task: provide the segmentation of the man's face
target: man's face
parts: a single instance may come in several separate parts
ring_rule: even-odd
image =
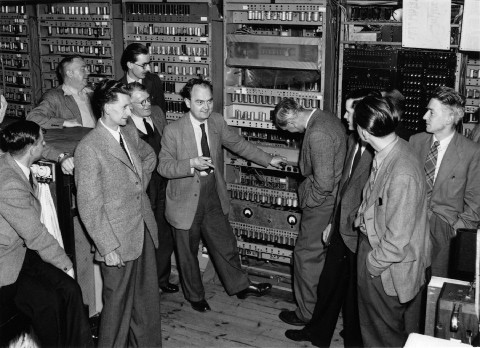
[[[40,160],[42,158],[42,154],[44,147],[46,143],[45,143],[42,130],[40,128],[40,134],[38,139],[36,143],[32,145],[31,153],[33,160],[33,162]]]
[[[117,101],[108,104],[104,106],[105,110],[104,117],[106,125],[112,129],[116,129],[120,126],[125,126],[129,117],[131,116],[131,101],[129,96],[125,94],[117,93]]]
[[[209,87],[204,86],[200,85],[195,85],[191,91],[191,98],[189,99],[185,98],[184,100],[192,115],[196,120],[203,121],[209,118],[213,110],[213,98],[212,93]]]
[[[136,91],[131,94],[132,112],[133,114],[140,117],[147,117],[151,115],[151,106],[150,95],[145,91]]]
[[[353,104],[354,100],[353,99],[349,99],[346,101],[345,108],[346,106],[346,111],[344,115],[344,119],[347,121],[348,127],[349,130],[354,131],[355,129],[353,117],[354,115],[354,111]]]
[[[86,64],[82,58],[74,58],[67,71],[67,75],[71,78],[70,82],[72,86],[80,90],[87,86],[88,82],[88,78],[90,73],[88,68]]]
[[[437,134],[443,131],[447,128],[452,128],[453,116],[448,108],[441,104],[439,100],[432,98],[427,106],[427,111],[423,118],[426,122],[426,131],[430,133]]]
[[[140,79],[143,79],[146,75],[149,70],[150,72],[150,55],[148,54],[141,54],[137,56],[137,60],[134,62],[128,62],[127,65],[129,69],[129,75],[130,73],[132,78]]]

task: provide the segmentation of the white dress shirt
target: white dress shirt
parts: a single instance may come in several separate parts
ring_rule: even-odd
[[[117,130],[113,130],[105,125],[101,119],[99,119],[99,121],[112,135],[119,144],[120,144],[120,138],[121,134],[120,131],[120,127],[117,128]],[[123,137],[123,142],[125,146],[125,148],[128,154],[130,160],[133,166],[134,166],[133,162],[132,157],[127,144],[124,138]]]
[[[149,116],[147,117],[140,117],[136,115],[132,114],[131,117],[131,118],[135,125],[137,129],[138,129],[145,134],[147,134],[147,131],[143,121],[145,119],[147,122],[152,128],[153,131],[155,128],[153,122]]]
[[[201,122],[195,118],[189,112],[190,119],[192,123],[194,130],[195,138],[197,146],[198,156],[204,156],[202,151],[201,146],[202,131],[200,127],[201,124],[205,124],[205,132],[207,135],[207,141],[210,149],[210,143],[208,134],[208,122],[204,121],[205,122]],[[200,175],[203,176],[209,175],[204,171],[200,171]],[[192,170],[192,174],[194,170],[194,168],[193,167]]]
[[[96,123],[91,107],[90,100],[87,92],[93,92],[87,88],[82,89],[79,94],[75,94],[65,85],[61,85],[65,95],[71,95],[74,99],[80,111],[81,115],[82,122],[82,126],[88,128],[94,128]]]

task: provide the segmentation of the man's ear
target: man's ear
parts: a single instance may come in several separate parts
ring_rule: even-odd
[[[187,107],[190,109],[190,103],[191,103],[190,99],[186,98],[184,98],[184,101]]]
[[[104,105],[104,112],[106,115],[110,113],[111,107],[112,106],[108,103]]]
[[[69,77],[71,79],[73,75],[73,72],[71,70],[67,70],[66,73],[67,77]]]

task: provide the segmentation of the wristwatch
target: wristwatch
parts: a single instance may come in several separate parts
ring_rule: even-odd
[[[69,153],[68,152],[64,152],[64,153],[59,154],[57,160],[57,161],[59,164],[64,157],[69,155]]]

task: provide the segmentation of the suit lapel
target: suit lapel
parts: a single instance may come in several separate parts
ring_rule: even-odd
[[[421,145],[420,158],[422,162],[422,164],[425,164],[427,156],[430,150],[432,143],[432,139],[433,135],[429,135],[431,136],[427,136],[423,144]]]
[[[367,202],[367,209],[374,204],[382,189],[383,189],[385,176],[389,168],[391,161],[395,158],[397,153],[402,145],[401,144],[400,139],[394,146],[391,151],[388,155],[384,160],[378,172],[376,177],[374,186],[372,191]],[[366,184],[367,186],[369,183],[369,179]]]
[[[198,157],[198,152],[196,140],[193,125],[190,119],[189,113],[185,113],[185,115],[180,119],[182,132],[183,132],[183,140],[190,158],[194,158]]]
[[[462,152],[460,148],[459,140],[459,135],[456,131],[447,148],[439,168],[435,181],[432,194],[433,195],[434,193],[449,176],[454,169],[456,167],[462,156]]]
[[[142,177],[142,162],[136,150],[136,145],[133,140],[132,140],[130,135],[129,132],[125,131],[126,132],[122,132],[123,138],[124,138],[126,143],[135,168],[136,172],[141,179]],[[137,132],[136,126],[133,131]],[[123,153],[123,148],[122,151]]]
[[[5,157],[8,163],[13,169],[22,179],[22,180],[28,188],[32,195],[38,200],[37,194],[38,190],[38,183],[35,177],[33,175],[33,181],[34,185],[33,189],[31,186],[28,178],[26,178],[25,174],[13,158],[9,153],[5,154],[6,157]]]
[[[373,150],[370,145],[367,145],[363,153],[354,173],[350,180],[350,183],[352,183],[359,179],[363,174],[366,171],[370,171],[373,157]]]
[[[129,168],[133,171],[135,171],[131,163],[126,154],[121,147],[119,143],[99,120],[96,127],[93,132],[98,136],[100,144],[102,145],[107,152],[118,159],[122,162]]]
[[[349,138],[349,145],[347,154],[345,162],[341,180],[339,186],[338,192],[342,192],[342,188],[346,183],[349,177],[349,168],[351,167],[355,151],[356,145],[356,141],[355,136],[351,135]]]

